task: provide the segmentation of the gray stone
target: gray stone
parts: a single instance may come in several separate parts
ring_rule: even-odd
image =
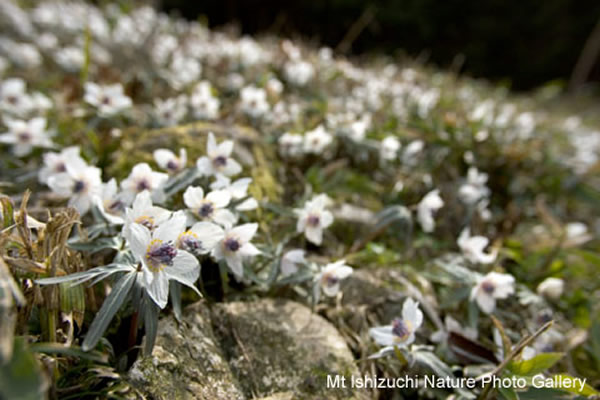
[[[137,360],[129,374],[130,380],[138,389],[156,399],[216,399],[239,400],[262,398],[266,400],[313,399],[325,400],[342,399],[367,399],[366,392],[355,391],[350,388],[327,388],[327,375],[343,375],[347,377],[358,374],[353,356],[343,338],[331,324],[302,304],[286,300],[263,299],[249,302],[218,303],[210,310],[205,302],[196,303],[185,309],[182,324],[177,323],[171,315],[160,320],[156,344],[152,356]]]

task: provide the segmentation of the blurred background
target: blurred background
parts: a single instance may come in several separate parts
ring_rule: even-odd
[[[506,85],[515,90],[527,90],[553,81],[565,87],[594,89],[600,78],[600,1],[596,0],[444,0],[240,0],[154,0],[154,5],[168,12],[175,12],[188,19],[202,19],[212,28],[235,25],[245,34],[271,33],[294,38],[300,37],[345,53],[358,54],[377,52],[393,55],[407,54],[443,68],[451,68],[474,77],[483,77]]]

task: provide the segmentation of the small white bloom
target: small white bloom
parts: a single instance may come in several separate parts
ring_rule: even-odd
[[[301,249],[295,249],[287,251],[282,257],[280,265],[280,269],[282,277],[286,277],[295,274],[298,270],[297,264],[302,264],[306,262],[305,257],[305,251]]]
[[[415,165],[418,155],[424,150],[425,145],[424,141],[420,140],[414,140],[407,145],[403,153],[402,158],[403,162],[407,165]]]
[[[132,224],[137,224],[142,225],[148,229],[151,233],[153,231],[171,216],[171,212],[163,208],[159,207],[153,205],[150,192],[145,190],[137,194],[132,204],[132,207],[125,210],[125,223],[122,234],[127,239],[131,238],[129,229]]]
[[[328,197],[322,194],[314,197],[309,201],[307,201],[303,208],[293,210],[298,217],[297,226],[297,232],[299,233],[304,232],[306,239],[317,245],[321,245],[322,241],[322,232],[333,223],[334,218],[331,212],[325,209],[330,201]]]
[[[170,126],[178,124],[185,116],[187,112],[187,98],[184,94],[180,96],[166,99],[165,100],[157,99],[154,100],[154,114],[158,122],[162,126]]]
[[[53,145],[46,130],[46,119],[41,117],[37,117],[28,121],[16,120],[11,120],[7,119],[4,123],[8,126],[9,131],[0,135],[0,143],[3,143],[12,145],[12,150],[15,156],[22,157],[30,154],[34,147],[42,147],[46,148],[54,146]]]
[[[296,157],[302,154],[303,148],[304,139],[301,135],[287,132],[279,137],[278,141],[279,149],[282,155],[290,157]]]
[[[556,299],[560,298],[564,290],[564,281],[559,278],[549,277],[540,283],[537,288],[537,294],[547,297],[551,299]]]
[[[101,195],[96,198],[96,205],[105,219],[109,222],[116,225],[120,225],[124,223],[125,203],[122,201],[120,193],[118,193],[118,186],[115,178],[113,178],[108,182],[103,184],[102,187]]]
[[[266,92],[265,90],[254,86],[249,86],[242,89],[240,93],[240,101],[241,99],[240,109],[246,114],[253,118],[260,118],[269,111],[270,107],[267,101]]]
[[[417,207],[417,218],[424,232],[432,232],[435,228],[434,212],[438,210],[444,206],[444,202],[439,195],[439,190],[435,189],[426,194],[423,198],[419,203]]]
[[[48,180],[51,176],[66,172],[66,164],[69,163],[77,164],[83,168],[87,163],[80,157],[80,150],[78,146],[72,146],[64,149],[59,153],[49,152],[43,154],[43,159],[44,165],[40,170],[38,174],[38,178],[41,183],[47,184]]]
[[[236,220],[235,216],[226,208],[229,204],[231,200],[231,195],[228,191],[222,190],[216,190],[208,193],[205,198],[203,188],[190,186],[185,190],[183,197],[185,205],[189,208],[196,217],[202,220],[211,221],[228,228],[232,226]]]
[[[92,166],[82,165],[78,162],[70,162],[66,164],[66,172],[49,177],[48,182],[48,186],[56,193],[61,196],[70,198],[68,204],[76,209],[82,215],[86,213],[90,208],[95,198],[100,195],[102,187],[101,173],[101,169]]]
[[[333,140],[333,136],[325,130],[325,129],[321,124],[313,130],[306,132],[304,136],[304,151],[308,153],[316,154],[320,154],[331,144]]]
[[[129,245],[135,257],[142,263],[143,281],[146,290],[149,296],[161,309],[165,307],[168,301],[169,281],[175,280],[193,289],[199,293],[194,284],[199,277],[200,267],[198,260],[189,253],[176,247],[176,241],[185,228],[186,217],[181,213],[175,213],[171,219],[152,232],[142,225],[133,223],[130,227],[131,234],[128,239]]]
[[[490,195],[490,189],[486,185],[489,176],[485,173],[480,173],[476,167],[470,167],[467,174],[467,182],[460,186],[458,194],[460,199],[465,203],[471,205],[475,204],[481,199]]]
[[[172,174],[179,172],[185,168],[187,160],[187,152],[185,148],[181,148],[179,152],[179,156],[175,155],[171,150],[167,149],[158,149],[153,152],[154,159],[160,168],[167,171]]]
[[[313,77],[315,74],[315,70],[312,64],[308,62],[302,60],[288,61],[284,66],[284,73],[287,80],[294,85],[302,87],[306,85]]]
[[[250,242],[258,228],[258,224],[254,223],[249,223],[226,230],[224,235],[220,242],[212,251],[213,257],[218,261],[225,260],[228,266],[237,278],[243,278],[243,258],[255,256],[262,253]]]
[[[220,101],[212,92],[212,87],[208,81],[203,81],[198,83],[194,89],[194,91],[190,97],[190,104],[194,117],[199,119],[210,120],[215,119],[219,116]]]
[[[340,281],[350,276],[353,272],[353,268],[347,265],[345,260],[343,259],[327,264],[315,277],[315,283],[313,293],[315,302],[319,302],[321,290],[326,296],[331,297],[336,296],[340,289]]]
[[[205,176],[219,175],[232,176],[236,175],[241,172],[242,168],[231,156],[233,149],[235,143],[231,140],[226,140],[217,145],[215,138],[212,132],[210,132],[208,137],[207,146],[207,155],[198,159],[197,163],[197,167],[200,173]]]
[[[209,187],[214,190],[224,190],[230,192],[232,200],[240,200],[246,198],[244,201],[236,205],[235,209],[239,211],[247,211],[256,209],[258,207],[258,203],[254,197],[248,197],[247,191],[249,186],[252,181],[252,178],[241,178],[231,183],[231,179],[220,174],[215,181]]]
[[[132,100],[124,94],[123,87],[120,83],[109,85],[99,85],[88,81],[85,85],[85,90],[84,101],[89,104],[97,108],[100,115],[109,117],[119,113],[131,107],[132,105]]]
[[[498,250],[494,248],[490,253],[485,253],[484,249],[488,246],[489,242],[488,238],[481,236],[470,236],[470,230],[467,226],[461,233],[457,241],[457,243],[463,254],[470,262],[474,263],[489,264],[494,262],[497,256]]]
[[[179,51],[175,51],[168,69],[165,73],[165,76],[171,87],[177,90],[181,90],[195,81],[199,78],[202,71],[202,67],[199,61],[194,58],[184,55]]]
[[[368,358],[379,358],[393,352],[395,347],[406,347],[415,341],[415,332],[419,329],[423,322],[423,314],[419,308],[419,304],[409,297],[403,302],[402,314],[402,318],[395,318],[390,325],[376,327],[369,329],[369,334],[377,344],[384,347],[378,352]]]
[[[395,160],[401,147],[401,143],[396,137],[392,136],[388,136],[382,140],[380,146],[380,155],[383,160],[390,161]]]
[[[131,202],[136,195],[146,190],[150,191],[152,193],[158,190],[168,179],[168,175],[166,174],[153,171],[147,163],[139,163],[133,167],[129,176],[121,182],[121,187],[123,191],[124,198],[127,203]]]
[[[503,274],[494,272],[490,272],[485,276],[478,278],[478,282],[472,289],[470,297],[471,301],[475,300],[479,307],[484,313],[489,314],[494,311],[496,304],[496,299],[505,299],[515,292],[514,286],[515,280],[513,276],[509,274]]]
[[[225,234],[223,228],[210,222],[201,221],[196,223],[189,229],[180,234],[177,240],[177,247],[181,249],[189,252],[194,255],[210,253],[223,238]]]

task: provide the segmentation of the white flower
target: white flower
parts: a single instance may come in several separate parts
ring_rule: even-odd
[[[189,252],[195,255],[210,253],[223,238],[224,236],[224,231],[222,227],[212,223],[203,221],[196,223],[189,229],[180,234],[177,240],[177,247],[181,249]]]
[[[424,232],[432,232],[435,228],[435,221],[433,216],[434,212],[438,210],[444,206],[444,202],[439,195],[439,190],[435,189],[426,194],[423,198],[419,203],[417,207],[417,218]]]
[[[187,99],[185,95],[181,95],[179,96],[162,100],[158,98],[154,100],[154,114],[158,122],[162,126],[170,126],[178,124],[185,116],[187,109]]]
[[[252,178],[241,178],[231,183],[231,179],[220,174],[215,181],[209,187],[214,190],[224,190],[230,193],[232,200],[238,200],[245,199],[244,201],[236,205],[235,209],[239,211],[247,211],[256,209],[258,206],[257,200],[252,197],[248,197],[247,193],[249,185],[252,181]]]
[[[485,173],[480,173],[476,167],[470,167],[467,174],[467,180],[465,184],[461,185],[458,192],[459,198],[466,204],[472,205],[476,203],[481,199],[490,195],[490,189],[486,185],[489,176]]]
[[[330,201],[328,197],[322,194],[314,197],[309,201],[307,201],[303,208],[293,210],[298,217],[297,226],[297,232],[299,233],[304,232],[306,239],[317,245],[321,245],[322,241],[322,231],[332,224],[334,220],[332,213],[325,209]]]
[[[382,140],[380,146],[380,155],[383,160],[390,161],[395,160],[401,147],[401,143],[396,137],[392,136],[388,136]]]
[[[319,302],[321,290],[326,296],[331,297],[336,296],[340,288],[340,281],[350,276],[353,272],[352,267],[346,265],[346,260],[342,259],[335,262],[327,264],[315,277],[315,284],[313,289],[314,301]]]
[[[287,62],[284,66],[284,73],[287,80],[291,83],[297,86],[305,86],[313,77],[315,73],[315,70],[312,64],[308,62],[300,60],[296,60]]]
[[[266,90],[253,86],[249,86],[242,89],[240,93],[240,97],[241,101],[240,108],[243,112],[253,118],[257,118],[261,117],[268,112],[270,107],[266,97]]]
[[[268,93],[274,96],[278,96],[283,92],[284,86],[282,82],[275,78],[271,78],[266,82],[265,87]]]
[[[217,145],[215,138],[212,132],[209,135],[207,143],[207,156],[199,158],[197,162],[197,167],[200,173],[206,176],[219,175],[232,176],[238,174],[242,169],[239,163],[238,163],[230,156],[233,150],[234,142],[230,140],[226,140]]]
[[[48,152],[43,154],[43,159],[44,165],[40,170],[38,174],[38,178],[41,183],[47,184],[48,180],[51,176],[66,172],[66,164],[69,163],[78,164],[83,167],[87,163],[80,157],[80,150],[78,146],[72,146],[63,149],[60,153]]]
[[[498,250],[494,248],[490,253],[485,253],[484,249],[488,246],[489,242],[488,238],[481,236],[470,236],[470,230],[467,226],[461,233],[457,241],[457,243],[463,254],[470,262],[474,263],[489,264],[494,262],[497,256]]]
[[[185,190],[183,197],[185,205],[190,209],[195,216],[202,220],[211,221],[219,224],[225,227],[230,227],[235,223],[236,219],[234,215],[226,208],[231,200],[231,195],[228,191],[222,190],[216,190],[208,193],[205,198],[203,188],[190,186]]]
[[[404,151],[402,156],[402,160],[405,164],[409,165],[413,165],[416,163],[417,157],[422,151],[425,145],[424,141],[420,140],[414,140],[407,145]]]
[[[120,225],[124,223],[125,203],[122,201],[120,193],[118,193],[118,186],[115,178],[113,178],[108,182],[103,184],[102,187],[101,195],[96,198],[96,205],[105,219],[111,223],[116,225]]]
[[[570,222],[565,226],[566,239],[567,245],[572,246],[576,246],[581,245],[587,242],[594,237],[588,232],[588,227],[584,223],[578,222]]]
[[[303,146],[304,138],[300,135],[287,132],[279,137],[278,141],[279,149],[282,155],[291,157],[295,157],[300,155],[303,151]]]
[[[143,265],[143,281],[145,289],[150,297],[161,309],[165,307],[168,301],[169,281],[175,280],[193,289],[198,292],[194,285],[199,276],[200,270],[199,262],[193,255],[176,247],[176,241],[185,228],[186,217],[181,213],[175,213],[171,219],[160,226],[152,232],[142,225],[133,223],[130,227],[131,234],[128,241],[133,254]]]
[[[82,165],[78,162],[70,162],[66,164],[66,172],[49,177],[48,182],[48,186],[57,194],[64,197],[69,197],[69,206],[75,207],[81,215],[85,214],[90,208],[95,198],[100,195],[102,187],[101,173],[101,169],[92,166]]]
[[[513,294],[515,290],[514,286],[515,280],[513,276],[509,274],[504,274],[493,272],[491,272],[486,275],[478,278],[478,282],[472,289],[470,297],[471,301],[475,300],[481,310],[487,314],[491,314],[494,310],[496,305],[496,299],[506,299],[509,295]]]
[[[407,298],[403,303],[402,314],[402,318],[395,318],[390,325],[376,327],[369,329],[369,334],[377,344],[384,347],[378,352],[368,358],[376,358],[384,356],[392,352],[395,347],[406,347],[415,341],[415,332],[419,329],[423,322],[423,314],[419,308],[419,304],[411,298]]]
[[[166,71],[166,78],[172,88],[178,90],[182,89],[198,79],[202,71],[202,67],[198,60],[187,56],[176,50],[173,55],[168,71]]]
[[[235,276],[239,278],[243,277],[243,258],[255,256],[261,253],[250,241],[255,234],[258,228],[258,224],[254,223],[249,223],[226,230],[224,236],[216,247],[212,251],[212,256],[218,261],[225,260],[228,266]]]
[[[132,105],[132,100],[124,94],[123,87],[120,83],[109,85],[99,85],[88,81],[85,85],[85,90],[84,101],[89,104],[97,108],[100,115],[108,117],[119,113],[131,107]]]
[[[366,133],[369,128],[371,124],[371,117],[368,113],[362,118],[351,122],[348,127],[345,131],[347,135],[355,142],[360,142],[364,140]]]
[[[125,224],[123,230],[123,236],[128,239],[130,238],[130,233],[129,229],[132,224],[137,224],[142,225],[152,232],[153,231],[171,216],[171,212],[163,208],[159,207],[153,205],[150,192],[145,190],[136,195],[131,208],[127,208],[125,211]]]
[[[121,182],[121,187],[123,191],[125,202],[131,202],[136,195],[146,190],[150,191],[151,193],[162,187],[162,186],[168,179],[168,175],[166,174],[153,171],[147,163],[139,163],[133,167],[129,176]]]
[[[29,109],[31,106],[31,100],[26,91],[26,85],[24,80],[19,78],[12,78],[4,80],[0,84],[0,109],[20,115],[21,109]]]
[[[15,156],[22,157],[30,154],[34,147],[52,147],[53,145],[46,131],[46,119],[41,117],[37,117],[28,121],[16,120],[11,120],[7,119],[4,123],[8,126],[9,131],[0,135],[0,143],[3,143],[12,145],[12,150]]]
[[[77,72],[81,69],[85,62],[85,56],[83,51],[80,47],[70,46],[61,49],[54,53],[54,58],[57,64],[61,66],[65,70],[69,72]]]
[[[198,83],[194,89],[194,91],[190,97],[190,105],[195,118],[210,120],[217,118],[219,114],[220,102],[218,98],[213,95],[211,84],[207,81],[203,81]]]
[[[153,152],[154,159],[159,166],[161,168],[171,173],[176,173],[184,169],[187,161],[187,152],[185,148],[181,148],[179,152],[179,156],[176,156],[171,150],[165,149],[158,149]]]
[[[282,277],[286,277],[292,275],[296,273],[298,269],[297,264],[302,264],[306,262],[305,257],[305,251],[301,249],[294,249],[288,251],[282,256],[280,264],[280,269]]]
[[[560,298],[564,290],[564,281],[559,278],[549,277],[540,283],[537,288],[537,294],[547,297],[551,299],[556,299]]]
[[[306,132],[304,136],[304,151],[308,153],[320,154],[331,144],[333,140],[333,136],[325,130],[325,129],[322,125],[318,125],[314,130]]]

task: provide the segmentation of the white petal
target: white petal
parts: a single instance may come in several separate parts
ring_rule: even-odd
[[[322,241],[322,230],[320,227],[316,227],[308,226],[308,224],[305,228],[305,235],[308,240],[316,245],[321,245]]]
[[[237,238],[244,243],[249,242],[255,234],[258,228],[258,223],[250,223],[241,225],[232,229],[229,234]]]
[[[154,231],[153,237],[161,240],[164,242],[170,242],[174,243],[182,232],[185,230],[186,222],[186,215],[182,212],[176,212],[173,217],[159,225],[155,232]]]
[[[155,274],[153,281],[146,288],[148,294],[157,305],[162,309],[165,307],[168,301],[168,291],[169,287],[168,278],[163,272],[158,272],[160,273]]]
[[[134,255],[140,260],[144,259],[151,236],[149,231],[146,227],[139,224],[134,223],[130,225],[129,224],[128,229],[130,233],[127,238],[129,242],[129,245]]]
[[[206,250],[211,250],[223,239],[224,235],[224,230],[219,226],[215,224],[208,222],[199,222],[192,226],[190,230],[197,235],[197,239],[201,242],[202,248]]]
[[[242,257],[241,255],[236,253],[226,252],[225,254],[225,258],[228,266],[233,273],[238,277],[243,277],[243,268]]]
[[[231,199],[231,193],[225,190],[216,190],[207,194],[206,199],[207,200],[214,204],[215,208],[222,208],[226,207],[229,203]]]
[[[262,253],[261,252],[261,251],[254,246],[254,245],[250,243],[245,243],[239,250],[240,254],[244,256],[255,256]]]
[[[185,205],[192,210],[201,206],[204,198],[204,192],[202,188],[198,187],[190,186],[185,190],[183,197]]]
[[[215,211],[213,215],[212,220],[226,228],[229,228],[233,226],[237,220],[236,216],[228,210],[224,209],[220,209]]]

